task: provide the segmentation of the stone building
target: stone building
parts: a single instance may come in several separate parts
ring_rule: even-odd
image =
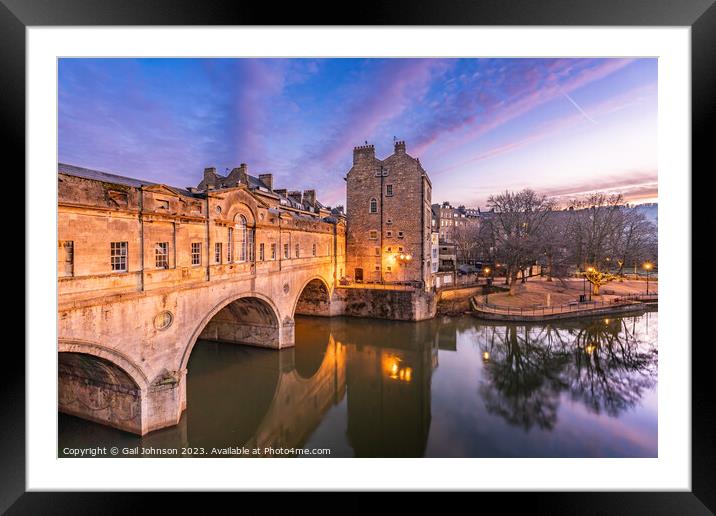
[[[188,359],[198,339],[240,343],[277,349],[294,346],[294,314],[333,316],[344,312],[341,299],[334,299],[337,276],[344,269],[345,227],[343,217],[316,201],[315,191],[274,191],[271,175],[250,176],[243,165],[224,177],[207,168],[197,188],[178,188],[59,163],[58,168],[58,292],[59,411],[142,435],[159,428],[175,425],[186,407],[186,379]]]
[[[382,160],[376,158],[374,145],[367,145],[353,148],[353,165],[346,177],[347,184],[346,275],[355,283],[409,283],[428,289],[432,287],[431,260],[431,181],[418,160],[407,154],[405,142],[397,141],[393,154]]]
[[[480,219],[482,214],[479,208],[467,208],[463,205],[456,207],[452,206],[447,200],[441,204],[434,204],[431,206],[432,214],[432,230],[439,233],[440,242],[452,243],[456,240],[456,235],[461,232],[478,232],[480,225]]]
[[[85,297],[93,291],[109,294],[151,290],[189,281],[204,281],[234,278],[240,273],[256,274],[267,273],[300,263],[304,265],[318,258],[332,257],[343,268],[344,240],[342,219],[316,200],[315,190],[288,192],[272,188],[272,175],[249,176],[245,163],[225,177],[217,174],[214,168],[205,168],[203,181],[195,188],[177,188],[59,163],[58,174],[58,291],[62,299],[70,299],[75,292]]]

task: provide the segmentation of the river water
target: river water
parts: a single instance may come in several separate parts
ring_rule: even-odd
[[[181,456],[288,456],[304,453],[325,457],[657,457],[657,341],[658,311],[636,316],[600,318],[532,325],[493,323],[466,316],[413,323],[349,318],[296,317],[296,347],[279,351],[202,340],[195,346],[187,368],[187,409],[178,425],[140,437],[59,413],[59,456],[67,456],[63,449],[117,446],[121,456],[156,455],[156,449],[176,449]]]

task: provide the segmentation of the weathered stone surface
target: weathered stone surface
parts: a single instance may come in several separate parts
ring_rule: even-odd
[[[282,205],[280,198],[269,191],[252,190],[243,185],[243,167],[236,172],[240,185],[199,194],[99,173],[99,180],[59,173],[58,234],[61,250],[72,249],[58,260],[58,308],[59,352],[86,357],[94,367],[74,368],[75,374],[60,374],[60,410],[140,434],[177,423],[186,405],[186,369],[193,346],[199,337],[280,349],[294,345],[294,315],[304,289],[307,293],[300,310],[334,316],[337,312],[330,304],[338,270],[344,268],[344,223],[341,218],[323,221],[331,212],[317,206],[314,193],[308,193],[315,212]],[[99,381],[89,373],[101,370],[100,360],[112,364],[134,383],[134,390],[112,388],[112,381]],[[121,270],[112,270],[111,242],[127,242]]]
[[[419,161],[406,153],[404,142],[395,142],[395,153],[383,160],[376,159],[374,147],[370,145],[355,148],[353,165],[347,175],[346,275],[353,281],[370,282],[388,283],[403,282],[421,282],[427,290],[432,287],[431,256],[431,181]],[[410,256],[410,260],[400,259],[401,255]]]
[[[360,317],[410,321],[418,321],[434,317],[436,312],[436,294],[418,289],[414,290],[397,290],[346,288],[338,288],[335,293],[336,297],[341,298],[345,315]]]

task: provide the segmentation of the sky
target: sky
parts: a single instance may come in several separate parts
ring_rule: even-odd
[[[657,202],[657,59],[482,58],[478,59],[351,59],[69,59],[59,60],[58,158],[61,162],[179,187],[195,186],[202,180],[204,167],[215,167],[221,175],[245,162],[253,176],[271,171],[275,188],[316,189],[318,199],[330,206],[345,203],[345,176],[352,164],[352,148],[367,142],[375,145],[378,159],[392,154],[394,139],[405,140],[408,154],[419,159],[433,183],[432,201],[484,208],[490,195],[528,187],[562,202],[596,191],[621,192],[629,203]]]

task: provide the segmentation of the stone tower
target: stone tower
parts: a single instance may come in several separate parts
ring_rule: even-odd
[[[353,165],[347,175],[347,214],[346,275],[356,282],[371,283],[390,283],[413,282],[427,289],[432,288],[432,280],[430,262],[431,184],[430,179],[418,160],[407,154],[405,142],[399,140],[395,145],[393,154],[382,160],[376,158],[374,145],[355,146],[353,153]]]

